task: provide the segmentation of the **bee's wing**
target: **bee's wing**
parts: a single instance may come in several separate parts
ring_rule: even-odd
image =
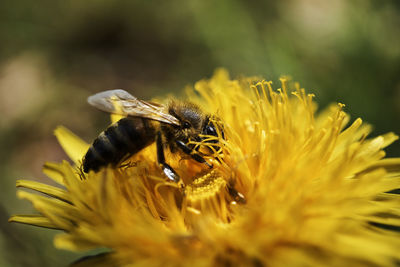
[[[140,100],[125,91],[120,89],[110,90],[98,93],[89,97],[88,99],[88,103],[93,106],[103,111],[115,114],[132,116],[137,117],[141,117],[151,119],[170,124],[180,125],[179,120],[175,117],[165,112],[163,105],[148,102]]]

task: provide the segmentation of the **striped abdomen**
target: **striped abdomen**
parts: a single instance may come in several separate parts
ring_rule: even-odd
[[[138,152],[155,141],[156,130],[153,123],[143,118],[128,117],[120,120],[108,128],[97,137],[87,152],[83,160],[83,171],[87,172],[91,170],[97,171],[102,167],[109,165],[109,164],[114,165],[118,164],[126,155],[130,154],[132,155]]]

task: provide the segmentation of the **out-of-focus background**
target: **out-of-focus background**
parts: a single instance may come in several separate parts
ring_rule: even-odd
[[[259,75],[278,84],[279,75],[290,75],[304,87],[316,94],[316,100],[323,107],[329,103],[338,101],[347,104],[346,109],[354,119],[359,116],[376,127],[372,135],[393,131],[400,135],[400,1],[348,0],[327,1],[307,0],[267,1],[222,0],[216,1],[199,0],[187,1],[110,1],[104,0],[72,1],[50,0],[34,1],[22,0],[18,1],[4,0],[0,2],[0,185],[0,225],[1,235],[0,266],[63,266],[83,255],[57,250],[52,246],[52,237],[58,232],[22,225],[10,224],[6,221],[11,214],[33,212],[30,203],[16,199],[15,181],[22,178],[48,181],[40,171],[44,161],[60,161],[66,157],[53,136],[53,129],[61,123],[89,142],[108,124],[108,116],[87,105],[86,99],[90,94],[108,89],[123,88],[143,99],[170,94],[179,94],[186,85],[211,75],[216,67],[226,67],[233,75]],[[386,150],[389,156],[400,156],[400,145],[396,143]]]

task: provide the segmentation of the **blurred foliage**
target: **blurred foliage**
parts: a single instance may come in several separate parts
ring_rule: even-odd
[[[123,88],[144,99],[171,93],[178,94],[184,86],[210,75],[216,67],[225,67],[234,75],[258,75],[276,82],[280,75],[290,75],[310,92],[317,94],[316,100],[322,107],[337,101],[348,104],[346,109],[353,119],[360,117],[375,126],[374,136],[389,131],[400,132],[400,1],[346,0],[332,1],[300,0],[278,1],[243,1],[237,0],[203,1],[113,1],[99,0],[77,1],[45,0],[38,2],[24,0],[16,1],[6,0],[0,2],[0,111],[3,115],[0,121],[1,203],[2,256],[0,266],[59,266],[77,259],[78,255],[56,250],[51,241],[54,231],[32,229],[26,226],[4,223],[11,213],[29,212],[30,205],[22,201],[16,201],[14,184],[17,178],[45,180],[40,167],[46,161],[59,161],[66,158],[52,135],[53,129],[61,123],[89,141],[107,124],[108,117],[86,105],[86,97],[94,92],[116,88]],[[386,149],[389,156],[400,156],[399,142]]]

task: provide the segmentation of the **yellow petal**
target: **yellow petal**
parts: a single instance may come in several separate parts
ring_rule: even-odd
[[[52,163],[48,162],[44,164],[43,169],[43,173],[57,183],[61,185],[64,185],[65,183],[64,176],[61,168],[62,164]]]
[[[26,199],[30,201],[38,212],[49,219],[55,225],[61,228],[66,230],[71,229],[74,225],[74,219],[79,218],[79,214],[74,206],[60,200],[47,197],[23,191],[18,191],[17,196],[22,199]]]
[[[76,236],[74,236],[67,234],[60,234],[55,237],[54,242],[54,246],[60,249],[64,249],[74,251],[83,251],[92,249],[98,247],[98,244],[93,243],[83,238],[82,239]]]
[[[383,224],[400,227],[400,216],[395,217],[397,216],[389,217],[390,216],[384,217],[380,217],[376,216],[376,217],[369,218],[371,222],[373,222]]]
[[[20,223],[27,224],[40,227],[55,229],[61,229],[53,224],[49,219],[40,215],[13,215],[9,220],[9,222],[15,222]]]
[[[387,147],[388,146],[400,138],[395,134],[392,132],[390,132],[381,136],[385,139],[384,140],[383,147]]]
[[[89,148],[89,144],[88,144],[81,139],[63,126],[60,126],[55,129],[54,133],[56,136],[61,146],[73,162],[77,165],[79,165],[82,159]]]
[[[66,191],[62,189],[53,186],[47,185],[39,182],[33,181],[23,180],[19,180],[15,183],[17,187],[22,187],[34,190],[40,192],[57,199],[70,203],[70,198]]]

